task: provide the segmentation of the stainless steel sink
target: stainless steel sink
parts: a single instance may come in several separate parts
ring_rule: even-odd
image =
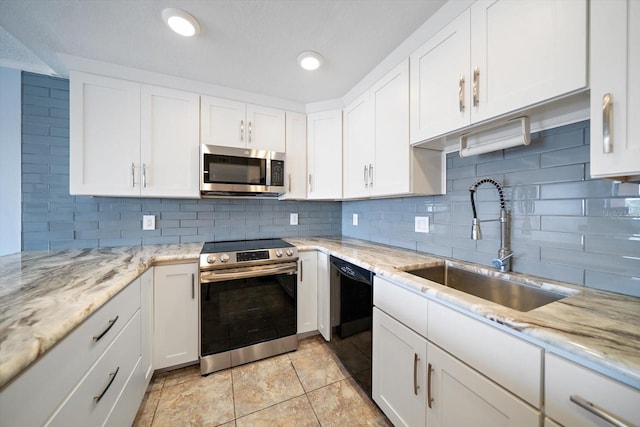
[[[406,272],[441,284],[478,297],[522,312],[526,312],[566,297],[567,295],[487,275],[477,273],[447,264],[424,268],[405,271]]]

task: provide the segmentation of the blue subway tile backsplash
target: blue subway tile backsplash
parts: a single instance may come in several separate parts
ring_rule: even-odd
[[[443,196],[409,197],[375,200],[335,202],[222,199],[192,200],[69,196],[69,80],[28,73],[23,73],[22,170],[23,250],[49,250],[263,238],[343,235],[488,265],[497,253],[499,242],[498,222],[483,224],[483,240],[470,240],[471,211],[468,188],[479,178],[489,176],[503,182],[509,207],[514,271],[640,297],[640,184],[589,179],[589,122],[583,122],[532,134],[531,145],[465,158],[453,153],[447,155],[447,194]],[[476,194],[480,219],[490,219],[498,216],[495,189],[482,186]],[[414,219],[417,215],[430,217],[430,234],[414,233]],[[142,231],[142,218],[144,214],[156,215],[156,230]],[[299,213],[299,226],[288,225],[291,212]],[[359,226],[352,226],[352,213],[359,214]]]

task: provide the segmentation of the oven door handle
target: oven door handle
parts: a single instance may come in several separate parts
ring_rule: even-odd
[[[204,271],[200,273],[200,279],[201,283],[208,283],[248,278],[265,276],[277,274],[292,274],[297,272],[297,263],[293,263],[287,263],[273,267],[268,268],[262,267],[258,268],[254,267],[234,269],[230,273],[228,270],[208,271]]]

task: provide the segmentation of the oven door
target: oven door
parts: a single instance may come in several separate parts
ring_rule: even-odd
[[[245,347],[293,335],[297,333],[297,262],[260,266],[208,271],[201,272],[200,296],[200,348],[202,357]]]

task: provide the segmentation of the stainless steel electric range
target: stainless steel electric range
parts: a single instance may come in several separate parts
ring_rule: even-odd
[[[200,255],[200,370],[202,375],[297,349],[297,268],[298,252],[294,246],[280,239],[262,239],[257,240],[214,242],[205,243]]]

